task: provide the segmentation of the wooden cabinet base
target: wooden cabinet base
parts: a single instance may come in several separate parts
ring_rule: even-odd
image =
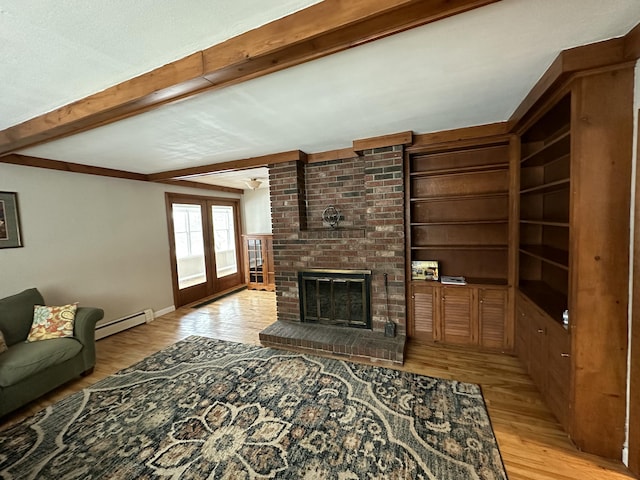
[[[516,336],[517,340],[516,345],[517,354],[521,359],[552,412],[568,432],[570,428],[570,384],[571,378],[570,371],[571,349],[569,332],[527,297],[519,291],[516,302],[517,329]]]
[[[437,282],[411,282],[411,301],[409,331],[410,336],[423,341],[455,345],[471,346],[483,349],[510,353],[514,350],[511,336],[513,316],[509,314],[509,290],[508,286],[492,285],[470,285],[444,286]]]

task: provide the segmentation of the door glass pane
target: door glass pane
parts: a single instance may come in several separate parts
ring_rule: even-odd
[[[236,238],[234,220],[234,208],[231,206],[212,206],[213,229],[216,261],[216,273],[218,278],[237,273],[238,271],[236,248]]]
[[[173,203],[172,209],[178,280],[179,288],[181,289],[206,282],[206,274],[201,209],[200,205],[180,204]]]
[[[254,283],[263,283],[263,270],[262,247],[262,241],[259,239],[248,239],[247,243],[249,270],[249,282]]]

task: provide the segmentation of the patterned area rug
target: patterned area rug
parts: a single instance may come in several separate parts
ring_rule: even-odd
[[[66,479],[242,479],[263,478],[343,480],[378,479],[498,480],[507,479],[480,390],[476,385],[427,377],[410,373],[194,336],[178,343],[67,398],[0,434],[0,478],[29,478]]]

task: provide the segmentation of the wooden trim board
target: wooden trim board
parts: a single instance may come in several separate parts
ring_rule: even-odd
[[[0,131],[0,155],[5,154],[107,124],[198,93],[241,82],[309,61],[495,2],[500,0],[450,0],[446,2],[436,2],[425,0],[369,0],[365,2],[345,2],[341,0],[325,0],[312,6],[156,69],[22,123]]]
[[[0,158],[0,163],[4,163],[63,171],[125,179],[141,181],[148,181],[148,175],[119,170],[74,163],[41,158],[16,154],[11,154]]]

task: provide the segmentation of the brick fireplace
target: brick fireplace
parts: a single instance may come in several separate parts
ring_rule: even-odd
[[[266,345],[322,350],[340,354],[402,362],[406,329],[403,146],[394,146],[361,151],[361,156],[315,163],[293,161],[269,166],[274,259],[278,321],[260,334],[261,342]],[[298,278],[300,272],[309,269],[370,270],[371,330],[300,323],[301,317]],[[323,223],[322,213],[330,204],[341,212],[341,220],[337,229]],[[383,335],[388,318],[397,324],[397,336],[391,340]],[[385,272],[388,279],[388,304],[384,282]]]

